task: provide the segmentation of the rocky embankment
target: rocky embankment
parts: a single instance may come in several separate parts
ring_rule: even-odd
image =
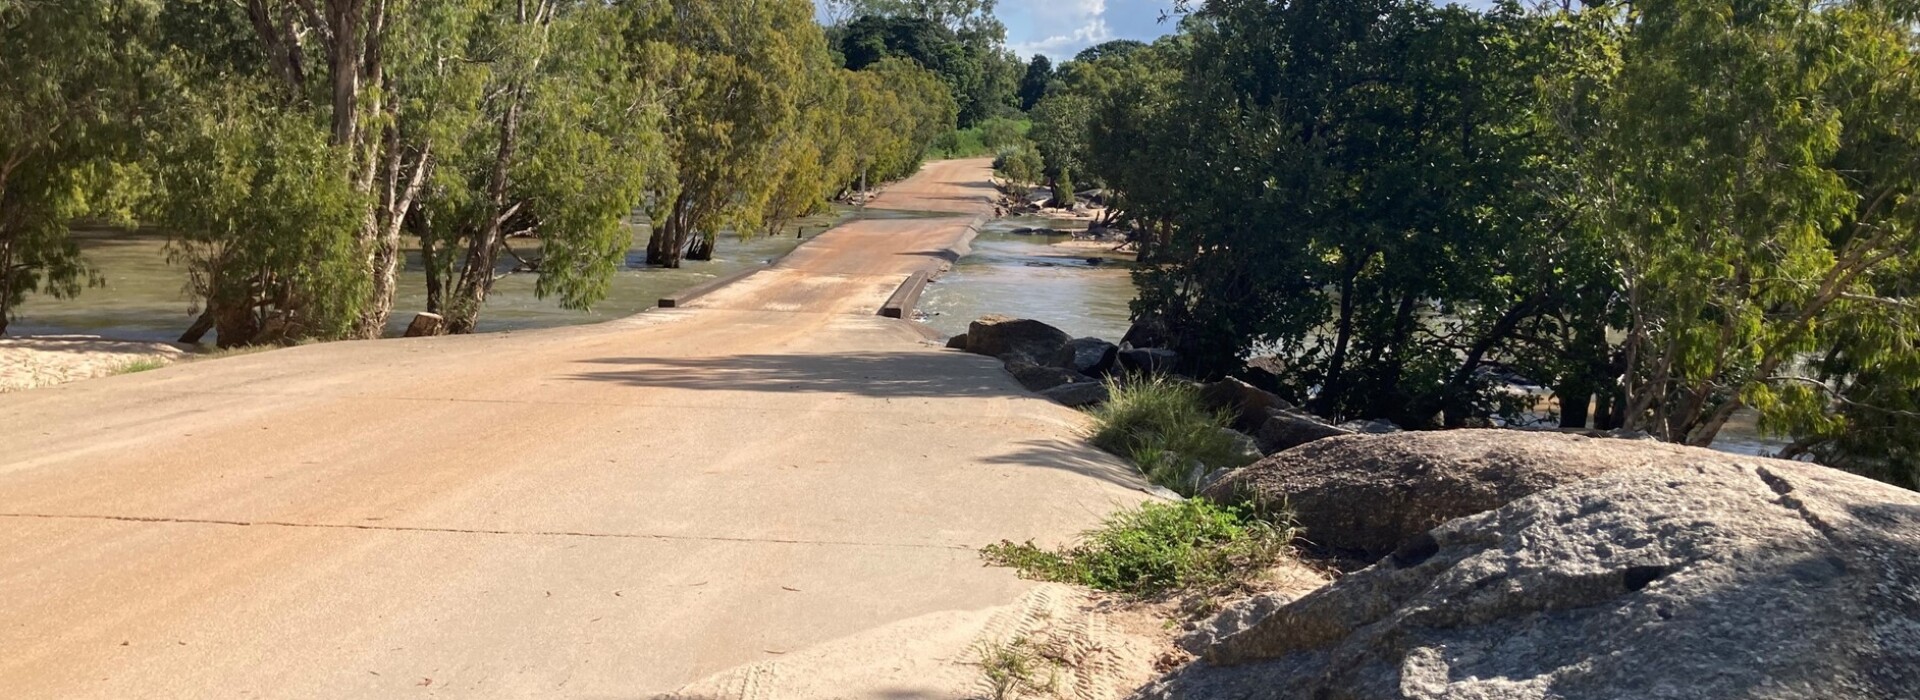
[[[1009,373],[1027,389],[1069,407],[1084,408],[1104,403],[1108,398],[1107,379],[1120,380],[1147,374],[1177,375],[1184,369],[1178,352],[1160,346],[1158,335],[1139,326],[1118,344],[1093,337],[1077,338],[1041,321],[988,315],[970,324],[968,332],[949,339],[947,347],[1000,359]],[[1255,445],[1264,456],[1326,438],[1357,434],[1381,434],[1399,432],[1400,428],[1383,422],[1358,421],[1336,425],[1295,407],[1291,402],[1238,379],[1228,378],[1199,385],[1202,397],[1212,409],[1228,411],[1234,418],[1232,429],[1247,443]],[[1216,473],[1202,477],[1205,483],[1220,475]]]
[[[1314,455],[1283,455],[1249,467],[1245,484],[1256,497],[1345,502],[1352,511],[1332,516],[1316,508],[1320,537],[1343,538],[1351,525],[1369,546],[1395,544],[1380,561],[1299,599],[1258,597],[1235,605],[1182,640],[1197,660],[1139,691],[1138,700],[1275,698],[1378,699],[1476,698],[1490,700],[1656,698],[1685,699],[1767,698],[1891,700],[1920,694],[1920,495],[1823,467],[1636,442],[1500,431],[1461,431],[1331,442]],[[1540,491],[1406,537],[1410,523],[1485,506],[1536,489]]]
[[[1293,699],[1336,700],[1472,698],[1484,700],[1720,699],[1897,700],[1920,698],[1920,494],[1819,466],[1630,440],[1517,430],[1397,431],[1374,425],[1330,425],[1257,388],[1228,379],[1203,386],[1208,403],[1233,411],[1235,428],[1257,439],[1267,458],[1208,479],[1206,498],[1289,509],[1301,527],[1303,552],[1358,569],[1304,595],[1275,591],[1236,602],[1191,629],[1179,643],[1192,658],[1134,693],[1135,700]],[[1120,344],[1073,338],[1035,321],[987,317],[949,345],[1000,358],[1023,385],[1059,402],[1081,407],[1105,400],[1104,377],[1127,372],[1177,370],[1179,356],[1134,337]]]

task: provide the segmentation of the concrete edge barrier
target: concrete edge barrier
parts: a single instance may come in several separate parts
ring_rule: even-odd
[[[990,215],[982,214],[971,218],[966,227],[966,234],[941,256],[945,262],[938,270],[914,272],[902,283],[879,310],[878,314],[883,317],[896,319],[911,320],[919,299],[925,288],[932,280],[950,270],[952,265],[971,252],[971,243],[985,223],[992,219]]]
[[[910,319],[921,295],[932,275],[925,271],[917,271],[908,277],[880,308],[879,315],[884,317],[898,319]]]

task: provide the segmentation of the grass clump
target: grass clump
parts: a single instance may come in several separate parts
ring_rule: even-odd
[[[1109,380],[1110,401],[1092,410],[1096,425],[1091,442],[1104,449],[1133,460],[1153,482],[1189,496],[1198,488],[1194,474],[1244,466],[1254,458],[1230,429],[1231,417],[1224,411],[1208,411],[1196,386],[1161,374],[1122,381]]]
[[[126,363],[114,369],[113,374],[118,375],[131,374],[159,369],[169,366],[170,362],[164,359],[152,357],[134,360]]]
[[[1148,596],[1169,591],[1204,591],[1240,587],[1269,569],[1289,554],[1294,528],[1284,519],[1264,518],[1244,507],[1217,505],[1201,498],[1175,502],[1151,503],[1115,514],[1073,546],[1056,550],[1040,549],[1030,541],[1021,545],[1006,541],[982,549],[982,556],[989,564],[1016,568],[1025,578],[1083,585],[1098,590]]]
[[[1053,695],[1057,686],[1057,670],[1045,661],[1034,643],[1026,637],[1019,637],[1005,643],[981,645],[978,651],[980,658],[978,663],[985,676],[988,700],[1013,700],[1030,695]]]

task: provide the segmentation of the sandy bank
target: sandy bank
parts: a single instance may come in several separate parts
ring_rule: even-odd
[[[156,361],[170,364],[186,357],[189,353],[182,346],[158,342],[114,340],[96,336],[64,335],[48,336],[0,337],[0,393],[23,390],[115,374],[135,364]]]

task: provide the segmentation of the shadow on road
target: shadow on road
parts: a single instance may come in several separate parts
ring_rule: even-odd
[[[1027,394],[1001,370],[962,357],[925,353],[868,352],[827,355],[748,355],[683,358],[610,358],[586,361],[590,364],[606,365],[608,369],[572,375],[573,380],[623,383],[634,386],[697,390],[728,391],[840,393],[883,398],[1017,396]]]
[[[988,457],[984,461],[990,464],[1058,469],[1138,490],[1148,490],[1149,483],[1140,471],[1111,456],[1082,443],[1073,443],[1054,440],[1035,439],[1022,441],[1012,446],[1013,450],[1003,455]]]

